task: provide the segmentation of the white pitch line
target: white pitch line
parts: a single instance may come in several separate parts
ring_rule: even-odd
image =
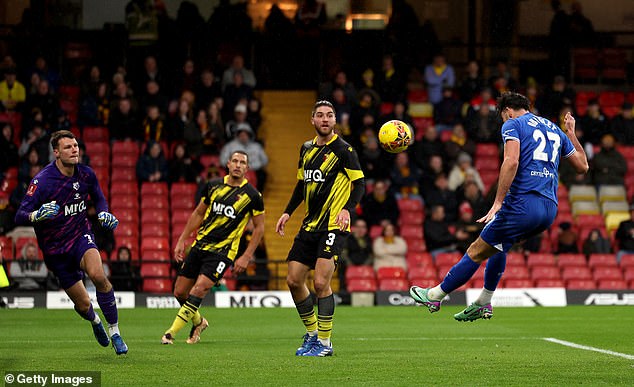
[[[570,347],[589,351],[593,351],[610,355],[624,358],[630,360],[634,360],[634,355],[631,355],[604,349],[588,346],[578,344],[554,338],[542,338],[546,341]]]

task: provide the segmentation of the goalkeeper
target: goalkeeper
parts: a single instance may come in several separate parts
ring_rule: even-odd
[[[117,355],[125,354],[129,349],[121,337],[118,326],[118,313],[113,289],[104,272],[100,255],[86,213],[86,203],[90,198],[94,201],[101,227],[113,230],[119,224],[115,216],[109,213],[107,203],[94,172],[90,167],[79,164],[79,151],[78,142],[72,132],[63,130],[52,134],[51,143],[55,159],[32,179],[16,216],[16,224],[33,226],[48,269],[59,279],[60,284],[74,304],[76,312],[91,323],[94,335],[100,345],[106,347],[111,343]],[[85,272],[95,284],[97,301],[108,324],[107,333],[98,315],[94,310],[88,293],[82,281]]]

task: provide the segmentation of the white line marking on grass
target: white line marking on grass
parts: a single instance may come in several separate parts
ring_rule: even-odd
[[[609,350],[602,349],[594,347],[582,345],[554,338],[542,338],[546,341],[570,347],[589,351],[593,351],[610,355],[615,356],[622,357],[629,360],[634,360],[634,355],[625,354]]]

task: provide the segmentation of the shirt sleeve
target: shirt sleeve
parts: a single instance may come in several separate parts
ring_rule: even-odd
[[[35,177],[37,178],[32,179],[28,187],[25,195],[15,216],[15,223],[18,225],[31,225],[31,221],[29,217],[32,212],[38,210],[46,196],[44,193],[45,185],[40,183],[41,178]]]
[[[501,130],[501,135],[504,144],[509,140],[514,140],[520,142],[520,138],[519,127],[517,121],[512,119],[513,120],[508,120],[502,125]]]
[[[93,200],[97,213],[104,212],[108,212],[109,210],[107,201],[102,191],[95,173],[91,168],[87,168],[87,179],[90,189],[91,189],[90,194],[92,200]]]
[[[356,152],[351,146],[348,146],[345,151],[344,162],[344,168],[345,172],[351,181],[365,178]]]
[[[257,192],[254,196],[253,194],[252,203],[253,203],[252,210],[252,216],[256,216],[260,215],[264,213],[264,205],[263,198],[261,193]]]

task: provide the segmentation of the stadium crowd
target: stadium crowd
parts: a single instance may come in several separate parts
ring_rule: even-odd
[[[520,91],[530,99],[532,111],[560,125],[567,110],[577,116],[577,134],[592,159],[590,174],[580,175],[562,165],[559,216],[550,231],[517,247],[515,259],[525,263],[531,254],[550,254],[554,262],[559,254],[582,254],[585,262],[594,254],[610,254],[616,265],[624,255],[634,254],[634,207],[630,207],[634,191],[634,92],[577,89],[566,75],[555,75],[548,84],[540,84],[528,74],[521,83],[506,59],[491,64],[472,59],[461,69],[454,67],[440,50],[433,51],[424,63],[399,63],[400,57],[389,52],[381,57],[381,67],[350,74],[341,65],[325,69],[317,90],[318,98],[332,101],[336,109],[339,134],[357,149],[367,183],[367,193],[358,209],[339,274],[342,288],[356,276],[358,266],[370,267],[376,278],[409,279],[436,281],[457,251],[461,255],[481,230],[476,220],[489,211],[500,163],[500,118],[496,111],[496,98],[506,90]],[[142,198],[131,205],[144,207],[144,184],[153,183],[165,200],[148,201],[147,208],[167,209],[166,197],[187,193],[189,201],[182,208],[190,210],[198,196],[192,186],[203,186],[208,179],[224,175],[228,154],[237,149],[247,151],[253,172],[247,177],[265,194],[268,158],[258,133],[262,120],[261,103],[255,95],[259,82],[240,52],[223,64],[186,57],[180,64],[165,60],[157,52],[129,57],[136,60],[107,74],[98,62],[86,68],[80,79],[65,79],[53,65],[57,60],[40,54],[30,62],[20,64],[9,52],[0,62],[0,171],[3,183],[0,193],[0,233],[9,274],[39,270],[15,256],[19,252],[31,253],[32,234],[13,227],[13,217],[33,178],[52,158],[49,141],[52,132],[69,129],[82,139],[82,162],[95,168],[104,191],[109,191],[111,207],[126,208],[113,199],[124,192]],[[143,277],[172,277],[168,249],[155,256],[156,267],[139,271],[138,260],[145,252],[137,246],[148,223],[137,214],[132,220],[120,216],[123,226],[128,220],[133,226],[114,235],[94,227],[102,254],[118,290],[144,290]],[[411,126],[415,139],[409,151],[392,156],[381,149],[376,133],[382,122],[399,119]],[[259,264],[249,270],[259,281],[240,281],[237,286],[266,289],[266,248],[258,250]],[[321,17],[296,23],[297,30],[307,35],[325,21]],[[291,23],[273,7],[268,28],[272,31]],[[606,187],[623,193],[620,197],[600,197]],[[626,202],[617,211],[604,208],[604,202]],[[634,273],[630,270],[630,277],[620,277],[625,286],[634,287]],[[420,72],[422,87],[412,86],[412,73]],[[176,215],[171,207],[165,222],[173,228]],[[525,284],[538,285],[537,279],[527,274]],[[43,286],[40,273],[30,286]],[[187,28],[180,25],[179,36],[186,40]],[[575,195],[580,185],[591,192]],[[136,247],[127,245],[130,237],[137,238]],[[561,276],[553,286],[568,285]],[[408,289],[392,281],[383,285]],[[585,278],[597,286],[596,277]],[[191,187],[175,193],[175,187]]]

